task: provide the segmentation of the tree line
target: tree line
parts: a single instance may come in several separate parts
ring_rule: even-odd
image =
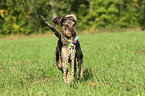
[[[51,19],[54,17],[59,16],[57,17],[62,17],[68,14],[74,14],[76,15],[78,20],[77,23],[77,30],[87,30],[110,29],[132,28],[145,28],[145,1],[143,0],[1,0],[0,5],[0,34],[5,34],[3,35],[12,34],[24,34],[28,35],[32,33],[44,33],[48,32],[49,28],[45,25],[43,21],[40,17],[40,15],[43,15],[52,25]]]

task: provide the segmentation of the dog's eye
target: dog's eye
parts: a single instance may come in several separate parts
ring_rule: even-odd
[[[70,27],[67,25],[65,25],[65,27]]]
[[[72,21],[72,18],[68,19]]]
[[[76,24],[73,24],[73,26],[74,28]]]

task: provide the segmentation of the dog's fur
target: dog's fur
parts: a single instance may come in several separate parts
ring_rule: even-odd
[[[76,27],[76,22],[77,20],[75,15],[73,14],[69,15],[68,15],[64,17],[59,17],[61,18],[57,17],[52,19],[53,23],[58,24],[56,25],[60,24],[61,28],[61,35],[58,41],[56,51],[56,62],[59,70],[61,70],[63,74],[64,65],[67,53],[69,43],[68,40],[70,37],[74,37],[77,36]],[[77,41],[76,45],[75,43],[76,47],[75,60],[75,75],[77,70],[76,65],[77,67],[76,62],[76,61],[78,62],[78,66],[79,70],[77,77],[78,79],[81,78],[82,78],[83,74],[83,56],[80,45],[79,41]],[[67,82],[69,82],[70,78],[70,74],[68,70],[67,72]],[[70,63],[70,60],[69,61]]]

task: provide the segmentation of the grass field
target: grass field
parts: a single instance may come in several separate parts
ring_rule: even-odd
[[[145,95],[145,32],[123,32],[119,33],[107,33],[89,34],[85,35],[81,34],[79,41],[80,41],[84,56],[84,75],[82,80],[74,82],[72,86],[68,85],[63,82],[62,75],[55,65],[55,50],[57,39],[56,37],[51,36],[40,38],[36,38],[10,39],[0,40],[0,95],[5,96],[14,96],[24,95],[34,96],[32,95],[39,96],[39,95],[46,96],[98,96],[102,95],[111,96],[126,96],[130,95],[135,96],[141,96]]]

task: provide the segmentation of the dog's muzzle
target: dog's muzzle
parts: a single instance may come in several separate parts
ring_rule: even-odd
[[[76,36],[76,32],[71,32],[72,37],[73,36]]]

